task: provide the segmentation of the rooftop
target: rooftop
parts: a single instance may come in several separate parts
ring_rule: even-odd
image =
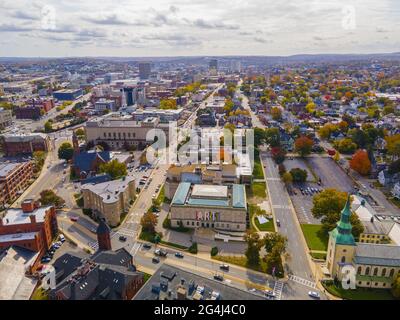
[[[363,243],[357,243],[355,256],[354,261],[358,264],[376,265],[383,266],[391,266],[396,267],[400,265],[400,246],[394,245],[379,244]]]
[[[7,210],[3,218],[3,225],[10,225],[27,224],[31,222],[30,218],[28,218],[32,215],[36,215],[36,222],[40,223],[45,221],[44,220],[46,215],[46,212],[52,207],[50,206],[44,206],[46,207],[41,207],[36,209],[32,212],[26,212],[26,213],[21,209],[11,208]]]
[[[218,207],[225,207],[239,209],[247,209],[245,188],[244,185],[233,184],[231,189],[226,186],[194,184],[194,185],[188,182],[181,182],[176,191],[171,204],[180,206],[184,205],[193,206]]]
[[[128,176],[129,177],[124,177],[118,180],[110,181],[105,182],[97,184],[86,184],[81,187],[82,190],[89,190],[94,193],[101,197],[102,197],[104,203],[113,203],[119,200],[119,194],[125,191],[128,187],[130,182],[136,180],[132,177]]]
[[[0,163],[0,178],[8,176],[11,172],[18,168],[21,165],[25,163]]]
[[[261,300],[262,298],[254,294],[231,287],[225,284],[212,279],[203,277],[166,264],[163,264],[151,278],[145,284],[134,298],[134,300],[176,300],[179,295],[189,300]]]

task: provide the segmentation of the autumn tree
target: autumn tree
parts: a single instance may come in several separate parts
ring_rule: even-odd
[[[157,217],[154,213],[150,212],[146,212],[142,217],[140,223],[144,232],[153,233],[155,233],[155,228],[157,224]]]
[[[393,283],[391,291],[394,297],[398,299],[400,299],[400,272],[395,279]]]
[[[397,135],[387,136],[385,139],[387,143],[387,149],[388,153],[394,157],[400,157],[400,134],[395,134]]]
[[[276,121],[280,121],[282,118],[282,112],[281,108],[277,107],[273,107],[271,110],[271,113],[272,119]]]
[[[342,139],[337,142],[335,142],[335,147],[337,148],[340,153],[347,154],[352,154],[357,148],[357,144],[356,144],[349,138],[345,138],[343,139]]]
[[[300,136],[302,137],[297,138],[295,142],[295,151],[299,153],[299,155],[303,157],[311,153],[312,149],[314,143],[313,140],[305,136]]]
[[[321,138],[325,140],[329,140],[331,136],[334,132],[338,131],[338,126],[335,125],[330,123],[328,123],[326,124],[320,128],[318,132]]]
[[[175,99],[163,99],[160,101],[160,105],[159,108],[162,109],[177,109],[177,103]]]
[[[358,150],[353,156],[351,160],[349,162],[351,170],[352,169],[360,174],[365,176],[369,174],[371,170],[371,163],[369,159],[367,151],[363,150]]]
[[[285,184],[287,186],[291,185],[293,182],[293,177],[291,173],[289,172],[284,172],[282,176],[282,180]]]

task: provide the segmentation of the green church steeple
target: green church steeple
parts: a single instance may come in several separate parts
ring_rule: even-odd
[[[355,240],[352,234],[352,226],[350,222],[351,212],[350,206],[351,202],[349,194],[346,204],[341,213],[341,217],[335,229],[331,231],[331,235],[333,239],[334,239],[336,244],[349,245],[355,245]]]

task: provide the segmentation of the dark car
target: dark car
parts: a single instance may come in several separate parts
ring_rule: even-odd
[[[147,243],[144,243],[143,246],[144,249],[151,249],[151,245]]]
[[[224,279],[222,275],[220,275],[216,274],[215,276],[214,274],[214,279],[218,281],[221,281],[221,283]]]
[[[121,242],[125,242],[127,239],[128,238],[124,236],[120,236],[119,239]]]
[[[175,257],[180,258],[184,258],[184,255],[180,252],[176,252],[175,255]]]
[[[157,257],[153,257],[152,260],[153,263],[158,264],[160,261],[161,260]]]
[[[221,264],[223,265],[220,265],[220,269],[225,271],[229,271],[229,265],[225,264]]]

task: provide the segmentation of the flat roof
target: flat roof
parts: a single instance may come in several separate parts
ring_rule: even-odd
[[[0,163],[0,177],[4,177],[8,176],[8,175],[22,164],[23,163]]]
[[[33,240],[37,234],[39,232],[28,232],[26,233],[16,233],[12,234],[0,235],[0,243],[11,242],[23,241],[28,240]]]
[[[193,186],[193,187],[191,195],[192,197],[207,198],[227,198],[228,196],[228,187],[226,186],[210,185],[205,185],[197,184]]]
[[[41,207],[36,209],[32,212],[25,213],[20,209],[11,208],[7,210],[3,218],[3,225],[11,225],[26,224],[31,222],[30,218],[28,218],[32,215],[36,215],[36,222],[43,222],[45,218],[46,212],[53,206],[44,206],[46,207]]]

